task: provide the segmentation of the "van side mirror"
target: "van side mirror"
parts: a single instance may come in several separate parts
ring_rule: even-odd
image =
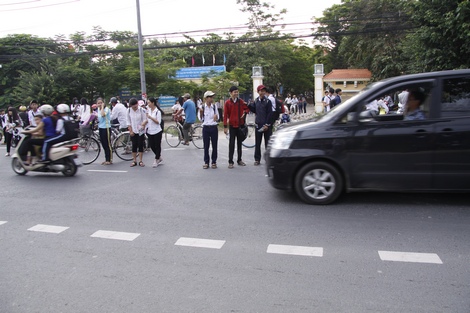
[[[359,119],[358,117],[359,122],[364,123],[366,123],[371,122],[375,120],[375,116],[376,116],[375,112],[374,112],[370,110],[366,110],[359,113]]]
[[[355,121],[356,116],[356,112],[349,112],[347,115],[347,123],[351,123]]]

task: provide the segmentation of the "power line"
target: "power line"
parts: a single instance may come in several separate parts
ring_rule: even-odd
[[[241,38],[230,40],[223,40],[212,42],[204,42],[182,43],[171,45],[161,45],[153,47],[144,47],[143,50],[157,50],[181,48],[195,47],[213,45],[225,45],[245,43],[258,42],[274,41],[305,38],[316,37],[323,37],[342,36],[366,34],[376,34],[385,32],[385,29],[370,29],[363,31],[339,32],[321,33],[293,36],[269,37]],[[137,52],[138,48],[127,48],[125,49],[113,49],[105,50],[87,51],[79,53],[64,53],[48,54],[26,55],[6,55],[0,56],[0,59],[35,59],[61,57],[70,57],[89,56],[110,54],[123,53]],[[409,31],[418,27],[398,27],[392,29],[395,31]]]
[[[74,2],[78,2],[81,0],[71,0],[66,2],[51,4],[43,5],[32,7],[23,8],[19,8],[3,10],[1,12],[15,11],[24,10],[35,9],[39,8],[48,7],[54,6],[61,5]]]

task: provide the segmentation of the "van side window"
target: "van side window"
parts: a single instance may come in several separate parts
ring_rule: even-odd
[[[443,89],[441,103],[441,117],[445,118],[450,117],[459,117],[470,116],[470,77],[463,77],[465,78],[445,79],[443,82]]]

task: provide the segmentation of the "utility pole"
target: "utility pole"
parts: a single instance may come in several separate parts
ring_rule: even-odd
[[[138,37],[139,55],[140,73],[141,85],[141,89],[142,97],[146,99],[146,84],[145,73],[144,60],[143,43],[141,26],[140,11],[140,5],[139,0],[136,0],[137,13],[138,31]]]

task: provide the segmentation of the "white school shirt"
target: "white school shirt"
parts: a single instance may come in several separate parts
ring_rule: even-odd
[[[202,124],[202,126],[214,126],[218,124],[215,120],[214,122],[214,115],[217,115],[218,117],[218,111],[217,107],[213,102],[210,107],[206,104],[204,104],[204,114],[203,118],[204,120]]]
[[[134,133],[139,133],[139,131],[143,130],[142,124],[146,119],[145,111],[141,108],[140,107],[135,111],[131,108],[128,109],[127,120],[127,125],[132,127],[131,128]]]
[[[156,108],[152,111],[150,108],[146,111],[148,112],[149,116],[157,120],[158,124],[153,121],[152,119],[148,118],[147,130],[147,134],[154,135],[162,131],[161,126],[161,114],[160,109]]]

